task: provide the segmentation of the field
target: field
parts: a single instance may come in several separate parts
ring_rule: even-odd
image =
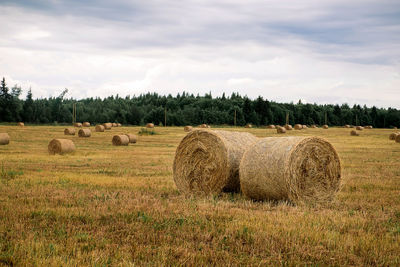
[[[139,136],[138,143],[123,147],[112,146],[111,139],[114,134],[127,132],[137,134],[140,127],[122,127],[103,133],[92,132],[91,138],[67,137],[74,140],[77,151],[71,155],[50,156],[47,151],[49,140],[63,137],[64,126],[30,126],[22,127],[2,125],[0,132],[8,132],[12,140],[9,145],[0,147],[0,265],[90,266],[203,265],[311,265],[400,265],[400,144],[387,139],[392,130],[384,129],[363,130],[358,138],[349,136],[350,129],[337,128],[290,131],[285,135],[314,135],[324,137],[336,147],[342,162],[342,188],[334,202],[317,206],[294,206],[284,202],[253,202],[238,194],[227,193],[206,198],[185,197],[176,189],[171,172],[175,150],[180,140],[185,134],[182,127],[156,127],[156,135]],[[260,137],[277,136],[275,130],[236,128],[240,131],[248,131]]]

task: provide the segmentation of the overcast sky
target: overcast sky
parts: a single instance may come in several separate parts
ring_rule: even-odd
[[[270,100],[285,102],[302,100],[306,102],[362,104],[400,108],[400,0],[306,0],[269,1],[263,0],[190,0],[186,1],[172,0],[111,0],[34,0],[30,1],[0,0],[0,76],[4,76],[10,86],[21,85],[25,93],[30,86],[35,97],[57,96],[65,87],[69,89],[68,97],[78,98],[115,95],[137,95],[148,91],[174,95],[183,91],[202,95],[210,90],[214,96],[236,92],[254,98],[260,95]]]

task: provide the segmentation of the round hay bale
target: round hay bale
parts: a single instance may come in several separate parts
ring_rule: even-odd
[[[95,130],[97,132],[104,132],[105,131],[105,127],[102,125],[96,125]]]
[[[302,129],[307,129],[309,128],[305,125],[302,125]]]
[[[240,165],[240,178],[241,190],[246,197],[257,200],[288,200],[295,203],[306,202],[315,202],[331,200],[339,189],[341,178],[341,169],[339,157],[336,151],[332,145],[324,139],[317,137],[281,137],[275,138],[271,137],[261,139],[247,149],[242,158]]]
[[[211,128],[211,126],[209,125],[207,125],[207,128]]]
[[[275,129],[276,127],[277,126],[270,124],[272,125],[268,125],[267,128],[270,129]]]
[[[344,128],[351,128],[351,126],[349,125],[344,125]]]
[[[9,137],[8,133],[0,133],[0,145],[8,145],[10,141],[10,135]]]
[[[282,134],[286,133],[286,129],[283,127],[280,126],[276,127],[276,129],[278,134]]]
[[[364,127],[360,126],[356,126],[356,130],[359,130],[360,131],[364,129]]]
[[[78,136],[81,137],[89,137],[91,136],[91,132],[90,129],[80,129],[78,132]]]
[[[104,123],[103,125],[106,131],[107,130],[111,130],[112,126],[112,123]]]
[[[74,122],[74,127],[80,127],[78,128],[82,127],[82,123],[78,122],[76,122],[75,124]]]
[[[112,127],[117,127],[117,123],[112,123]]]
[[[359,134],[354,130],[353,129],[350,133],[351,136],[359,136]]]
[[[252,128],[252,125],[251,124],[247,124],[246,123],[245,128]]]
[[[395,142],[400,143],[400,132],[395,138]]]
[[[315,124],[310,126],[312,127],[310,128],[318,128]]]
[[[397,133],[391,133],[389,136],[389,140],[396,140],[396,138],[399,134],[400,136],[400,132],[395,132]]]
[[[287,130],[292,130],[293,129],[292,125],[289,125],[287,124],[283,127]]]
[[[193,130],[193,127],[191,126],[185,126],[184,129],[185,132],[189,132]]]
[[[152,123],[147,123],[146,126],[146,128],[154,128],[154,124]]]
[[[76,132],[74,128],[66,128],[64,131],[64,135],[75,135]]]
[[[373,126],[369,125],[364,127],[366,129],[373,129]]]
[[[201,128],[208,128],[207,125],[208,124],[202,124],[198,126]]]
[[[330,127],[327,125],[323,125],[322,128],[324,129],[328,129]]]
[[[190,132],[183,138],[177,148],[173,165],[173,174],[175,183],[178,189],[184,193],[205,195],[208,194],[217,194],[223,191],[239,191],[240,187],[239,182],[239,164],[243,154],[250,145],[258,140],[255,136],[246,132],[216,131],[198,129]]]
[[[90,127],[91,124],[88,122],[84,122],[83,125],[83,127]]]
[[[122,127],[122,124],[121,123],[117,123],[117,127]]]
[[[136,135],[132,134],[126,134],[126,137],[127,135],[129,139],[129,143],[136,143],[138,138],[137,137]]]
[[[301,130],[303,128],[301,124],[295,124],[294,127],[295,130]]]
[[[18,124],[17,125],[21,127],[24,127],[24,123],[22,122],[18,122]]]
[[[130,140],[128,136],[126,135],[117,135],[113,136],[112,140],[112,144],[115,146],[127,146],[129,144]]]
[[[55,139],[51,140],[48,146],[48,152],[53,155],[56,154],[63,154],[70,153],[75,151],[75,146],[72,140],[66,139]]]

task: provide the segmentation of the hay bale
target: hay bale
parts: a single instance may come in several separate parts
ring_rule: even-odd
[[[344,128],[350,128],[350,125],[344,125]]]
[[[63,154],[70,153],[75,151],[75,146],[72,140],[66,139],[55,139],[51,140],[48,146],[48,152],[53,155],[56,154]]]
[[[8,133],[0,133],[0,145],[8,145],[10,141],[10,135],[9,137]]]
[[[18,122],[18,124],[17,125],[21,127],[24,127],[24,123],[22,122]]]
[[[328,129],[329,127],[329,126],[325,124],[325,125],[322,126],[323,129]]]
[[[80,129],[78,132],[78,136],[81,137],[89,137],[91,136],[91,132],[90,129]]]
[[[400,132],[395,132],[397,133],[391,133],[389,136],[389,140],[396,140],[396,138],[399,134],[400,136]]]
[[[106,131],[107,130],[111,130],[112,126],[112,123],[104,123],[103,125]]]
[[[96,125],[95,130],[95,132],[104,132],[105,131],[105,127],[102,125]]]
[[[284,126],[286,130],[292,130],[293,129],[292,125],[287,124]]]
[[[207,125],[207,128],[211,128],[211,126],[209,125]]]
[[[122,124],[121,123],[117,123],[117,127],[122,127]]]
[[[76,132],[74,128],[66,128],[64,131],[64,135],[75,135]]]
[[[84,122],[83,125],[83,127],[90,127],[91,124],[88,122]]]
[[[207,124],[202,124],[198,126],[201,128],[208,128]]]
[[[395,138],[395,142],[400,143],[400,132]]]
[[[373,126],[369,125],[364,127],[366,129],[373,129]]]
[[[295,124],[294,127],[295,130],[301,130],[303,128],[301,124]]]
[[[129,143],[136,143],[138,138],[136,135],[132,134],[126,134],[126,137],[127,135],[129,139]]]
[[[244,154],[240,166],[240,178],[241,190],[246,197],[257,200],[288,200],[295,203],[304,202],[315,202],[331,200],[339,189],[341,177],[341,170],[339,157],[336,151],[332,145],[324,139],[317,137],[270,137],[261,139],[248,148]]]
[[[364,127],[360,126],[356,126],[356,130],[359,130],[360,131],[364,129]]]
[[[189,132],[193,130],[193,127],[191,126],[185,126],[184,129],[185,132]]]
[[[286,133],[286,129],[284,127],[278,126],[276,128],[278,134],[282,134]]]
[[[252,128],[252,124],[247,124],[246,123],[245,128]]]
[[[237,132],[214,130],[215,131],[198,129],[190,132],[183,138],[177,148],[173,165],[173,174],[175,183],[178,189],[183,193],[198,194],[217,194],[223,191],[239,191],[240,187],[239,182],[239,164],[243,154],[248,147],[258,140],[255,136],[246,132]]]
[[[152,123],[147,123],[146,126],[146,128],[154,128],[154,124]]]
[[[354,130],[353,129],[350,133],[351,136],[359,136],[359,134]]]
[[[82,123],[76,122],[75,124],[74,122],[74,127],[78,127],[78,128],[82,127]]]
[[[129,144],[130,140],[128,136],[126,135],[117,135],[113,136],[112,140],[112,144],[115,146],[127,146]]]
[[[112,123],[112,127],[117,127],[117,123]]]
[[[276,128],[275,125],[271,125],[273,124],[269,125],[266,127],[269,129],[275,129]]]
[[[318,128],[315,124],[310,126],[312,127],[310,128]]]
[[[309,128],[305,125],[302,125],[302,129],[307,129]]]

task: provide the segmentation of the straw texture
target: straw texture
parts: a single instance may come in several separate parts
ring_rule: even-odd
[[[0,133],[0,145],[8,145],[10,141],[10,135],[9,137],[8,133]]]
[[[91,136],[91,132],[90,129],[80,129],[78,132],[79,137],[89,137]]]
[[[115,146],[126,146],[128,145],[130,141],[128,136],[126,135],[117,135],[113,136],[112,140],[112,144]]]
[[[74,128],[66,128],[64,131],[64,135],[75,135],[76,133],[76,132]]]
[[[56,154],[63,154],[70,153],[75,151],[75,146],[72,140],[66,139],[55,139],[51,140],[48,146],[48,152],[53,155]]]

